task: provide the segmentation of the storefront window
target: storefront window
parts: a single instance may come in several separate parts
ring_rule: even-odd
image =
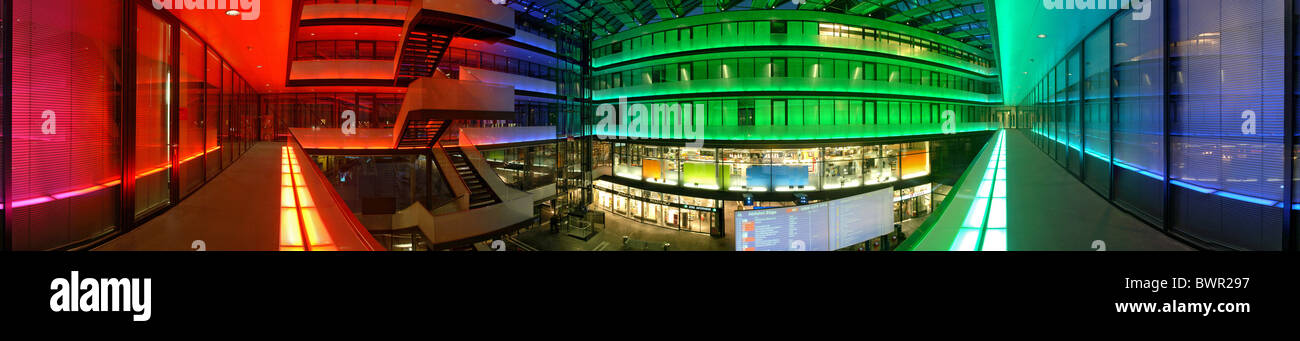
[[[641,152],[643,146],[634,144],[614,143],[614,167],[615,175],[622,177],[640,180],[642,179],[642,167]]]
[[[865,166],[864,171],[865,180],[866,184],[875,184],[886,183],[896,181],[899,177],[899,171],[897,153],[898,145],[886,145],[884,146],[869,146],[864,149]]]
[[[720,149],[640,145],[624,143],[612,143],[616,176],[661,184],[704,189],[752,192],[789,192],[849,188],[888,183],[930,174],[929,141],[900,144],[791,149]]]
[[[681,171],[683,180],[683,185],[687,187],[710,189],[718,189],[717,176],[716,152],[714,149],[702,148],[682,148],[680,151],[680,157],[682,165]]]
[[[820,148],[808,148],[806,149],[781,149],[773,150],[771,154],[773,160],[772,179],[773,188],[777,191],[797,191],[818,189],[821,182],[820,175]]]
[[[723,154],[723,186],[733,191],[765,191],[771,187],[771,172],[772,168],[768,151],[761,149],[724,149]]]
[[[930,168],[928,150],[928,142],[916,142],[903,144],[902,145],[900,160],[901,164],[901,179],[909,179],[929,174]]]
[[[643,150],[645,154],[642,161],[641,176],[645,181],[671,185],[675,185],[679,182],[680,176],[677,165],[677,156],[681,149],[676,147],[656,146],[646,146]]]
[[[826,165],[824,174],[826,178],[823,188],[828,189],[848,188],[857,187],[862,184],[862,151],[863,147],[834,147],[824,148]]]
[[[644,224],[684,231],[703,233],[715,233],[719,205],[718,200],[673,195],[612,184],[604,181],[596,181],[594,187],[597,207]]]

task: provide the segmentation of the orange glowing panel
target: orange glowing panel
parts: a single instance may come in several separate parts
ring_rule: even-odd
[[[337,249],[324,225],[311,197],[310,193],[307,189],[297,161],[297,153],[288,146],[283,146],[282,150],[281,187],[281,250],[333,251]]]
[[[316,249],[317,246],[332,245],[332,239],[322,223],[319,213],[316,208],[300,207],[304,224],[303,229],[305,230],[312,249]]]
[[[280,242],[281,250],[284,250],[284,247],[298,247],[300,250],[303,246],[302,237],[302,233],[299,221],[298,212],[296,208],[291,207],[289,208],[281,208],[280,213],[281,220],[280,227]]]
[[[662,177],[662,172],[661,163],[659,160],[643,159],[642,164],[642,177],[648,179],[661,180],[663,176]]]
[[[306,188],[299,185],[296,189],[298,197],[298,207],[304,208],[315,207],[314,202],[311,196]]]
[[[902,157],[901,174],[904,175],[919,175],[928,173],[929,169],[929,165],[928,154],[924,153],[918,154],[906,155]]]
[[[281,187],[281,207],[286,208],[298,208],[294,195],[293,187]]]

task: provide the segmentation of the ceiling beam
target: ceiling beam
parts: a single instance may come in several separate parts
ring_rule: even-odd
[[[851,7],[846,11],[850,14],[863,15],[869,15],[883,8],[888,8],[900,0],[853,0],[857,3]]]
[[[798,6],[798,9],[803,10],[822,10],[827,6],[835,0],[805,0],[804,4]]]

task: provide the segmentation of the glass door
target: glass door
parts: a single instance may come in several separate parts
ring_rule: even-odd
[[[135,215],[139,218],[168,206],[172,201],[173,190],[171,145],[172,141],[171,127],[173,63],[173,27],[150,9],[143,6],[137,6],[136,48],[135,149],[134,163],[135,171]]]

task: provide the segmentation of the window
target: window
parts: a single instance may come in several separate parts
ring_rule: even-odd
[[[753,99],[743,99],[738,101],[738,126],[755,126],[755,113],[756,115],[755,102]]]
[[[782,20],[777,20],[772,22],[771,27],[771,34],[787,34],[787,22]]]

